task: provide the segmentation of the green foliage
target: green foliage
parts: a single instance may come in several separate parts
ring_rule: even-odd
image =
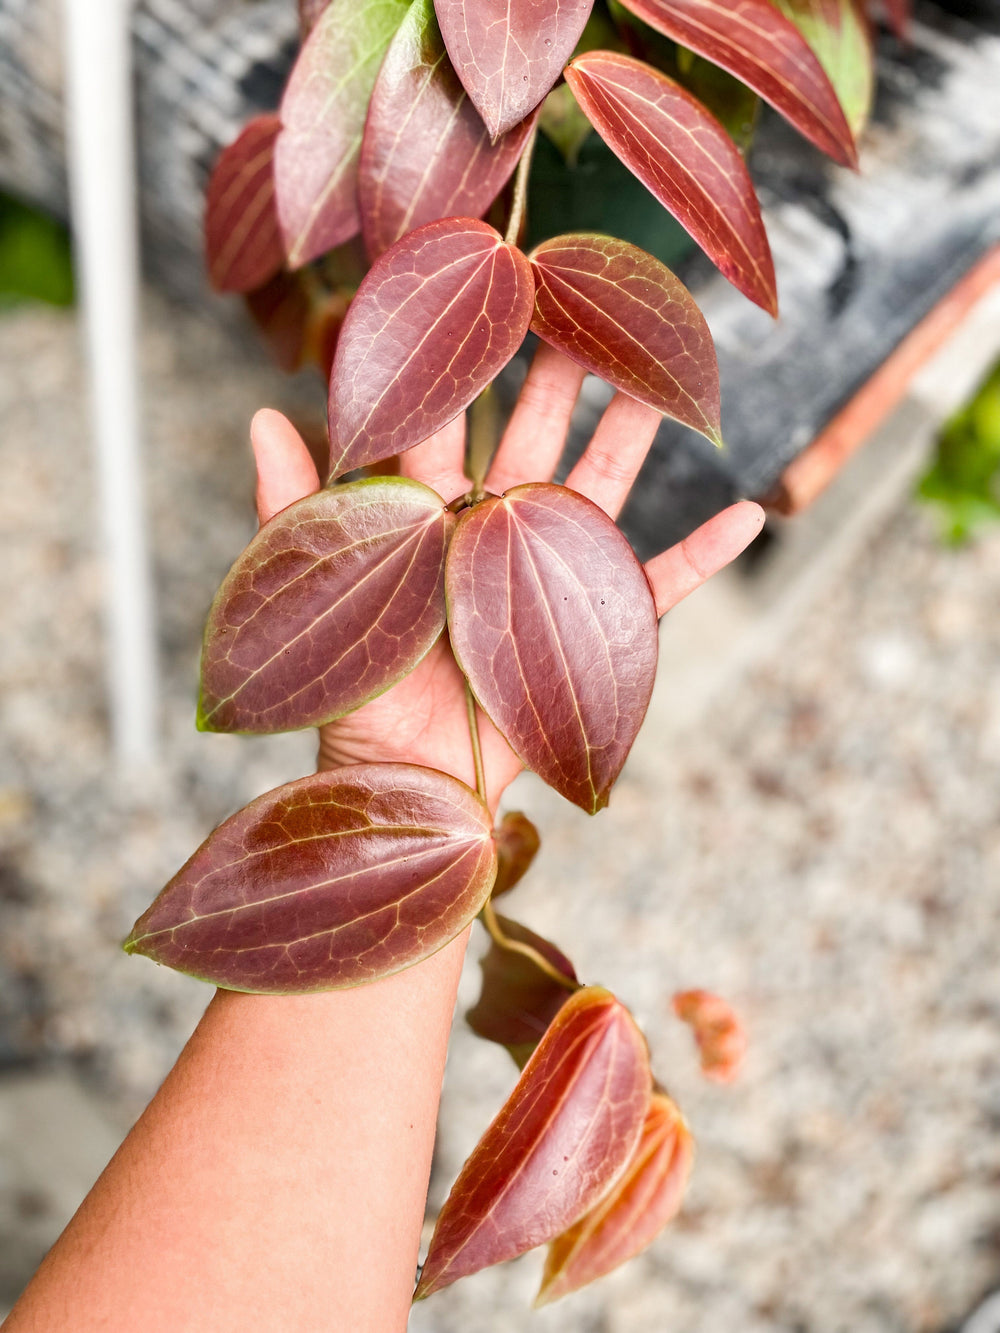
[[[54,219],[7,194],[0,192],[0,306],[8,306],[26,300],[42,301],[57,306],[70,306],[74,299],[74,286],[69,236],[65,228]]]
[[[935,505],[940,515],[944,539],[955,546],[967,541],[977,529],[1000,518],[1000,366],[999,362],[980,386],[970,402],[951,417],[939,434],[934,459],[918,484],[917,493],[920,498]]]

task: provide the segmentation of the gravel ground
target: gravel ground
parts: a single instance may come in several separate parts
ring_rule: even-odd
[[[939,549],[928,517],[903,502],[841,578],[716,699],[699,724],[644,732],[606,815],[590,822],[529,778],[515,792],[544,832],[538,870],[510,899],[510,912],[561,943],[586,979],[610,985],[632,1006],[650,1038],[657,1070],[684,1108],[700,1147],[683,1216],[646,1255],[600,1285],[538,1314],[527,1313],[541,1267],[536,1255],[461,1283],[414,1312],[415,1333],[504,1333],[524,1327],[592,1333],[925,1333],[955,1325],[1000,1275],[1000,1013],[996,960],[1000,905],[1000,535],[957,553]],[[107,758],[99,644],[100,577],[74,321],[61,313],[23,309],[0,319],[3,490],[0,801],[0,1055],[8,1062],[73,1063],[123,1126],[155,1088],[206,1001],[205,989],[117,950],[133,919],[214,824],[259,792],[308,770],[313,744],[305,735],[254,740],[195,734],[192,717],[200,623],[218,580],[251,532],[251,478],[245,436],[250,413],[263,402],[320,413],[319,391],[285,380],[215,327],[153,301],[146,312],[146,423],[164,655],[164,760],[140,780],[115,778]],[[512,1083],[506,1055],[471,1039],[459,1023],[449,1066],[432,1206]],[[670,1017],[669,995],[694,984],[723,992],[743,1011],[752,1040],[745,1078],[728,1089],[700,1082],[686,1031]],[[45,1197],[0,1207],[0,1248],[27,1265],[31,1250],[5,1243]],[[475,968],[469,965],[464,998],[475,998]],[[11,1258],[0,1282],[18,1285]]]

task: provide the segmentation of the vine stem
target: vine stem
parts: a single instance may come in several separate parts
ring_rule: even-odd
[[[491,900],[488,900],[481,909],[480,916],[491,938],[498,946],[506,951],[519,954],[527,958],[550,978],[572,993],[580,989],[580,983],[560,972],[547,958],[531,945],[510,938],[501,927]]]
[[[504,241],[509,245],[516,245],[524,218],[530,169],[537,133],[537,127],[533,128],[520,158],[516,174],[511,212]]]
[[[488,804],[476,705],[470,685],[466,680],[465,685],[465,693],[471,746],[474,766],[476,791],[484,803]]]

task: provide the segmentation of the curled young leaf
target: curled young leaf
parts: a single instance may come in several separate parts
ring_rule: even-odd
[[[685,89],[649,65],[627,56],[609,52],[592,52],[578,58],[565,70],[565,78],[605,142],[698,242],[712,260],[739,290],[774,316],[778,312],[773,263],[754,188],[740,152],[718,121]]]
[[[713,1081],[727,1083],[733,1081],[740,1072],[746,1051],[747,1043],[745,1030],[739,1016],[727,1001],[705,990],[696,989],[675,994],[672,1001],[674,1010],[680,1019],[691,1026],[700,1054],[702,1074]]]
[[[679,1211],[693,1159],[694,1144],[686,1123],[673,1102],[664,1094],[654,1092],[637,1148],[626,1169],[607,1196],[596,1207],[550,1245],[536,1306],[547,1304],[602,1277],[642,1251]]]
[[[408,0],[332,0],[318,16],[291,72],[280,107],[282,129],[275,143],[274,171],[277,211],[290,267],[297,268],[351,237],[361,228],[357,197],[357,166],[368,103],[385,50],[408,9]]]
[[[857,155],[853,137],[833,88],[817,57],[795,26],[777,10],[770,0],[621,0],[627,9],[654,29],[732,73],[778,110],[806,137],[840,164],[856,166]]]
[[[489,949],[481,959],[482,985],[479,1001],[465,1015],[470,1028],[481,1038],[507,1047],[516,1064],[522,1068],[553,1020],[579,983],[572,963],[555,945],[519,923],[498,915],[496,921],[506,940],[516,945],[527,946],[524,951],[509,948],[492,940]],[[534,950],[564,981],[554,977],[529,952]]]
[[[474,218],[450,218],[428,224],[404,236],[375,262],[359,289],[342,328],[330,380],[331,478],[412,448],[458,415],[516,353],[531,319],[533,283],[528,259],[488,225]]]
[[[323,724],[356,708],[382,692],[411,671],[440,635],[445,619],[443,574],[445,551],[454,520],[436,493],[418,482],[398,477],[372,478],[323,490],[286,508],[262,528],[230,571],[213,602],[205,632],[198,723],[203,730],[267,733]]]
[[[124,948],[227,989],[258,993],[293,994],[354,986],[398,972],[437,951],[463,929],[486,901],[496,868],[489,811],[480,799],[462,783],[442,773],[406,764],[367,764],[321,772],[286,785],[257,799],[218,827],[139,918]]]
[[[276,115],[261,115],[250,121],[235,141],[221,152],[207,186],[205,217],[206,258],[211,284],[218,291],[250,292],[268,282],[283,267],[285,255],[274,202],[273,147],[280,128],[280,121]]]
[[[532,331],[572,359],[622,391],[703,434],[721,447],[720,396],[716,354],[707,323],[687,289],[663,264],[634,245],[605,236],[579,233],[556,237],[539,245],[530,255],[536,286]]]
[[[871,107],[874,85],[874,55],[868,21],[861,7],[861,0],[772,0],[782,12],[799,29],[820,61],[836,93],[853,134],[857,136],[865,126]]]
[[[460,79],[491,135],[495,140],[529,115],[550,90],[575,47],[588,19],[595,0],[487,0],[435,0],[436,12],[448,54]]]
[[[540,847],[540,837],[536,827],[522,812],[507,812],[495,831],[498,859],[498,870],[496,882],[491,896],[495,898],[513,889],[531,865]]]
[[[572,1225],[607,1192],[624,1169],[638,1142],[651,1094],[651,1078],[645,1042],[626,1009],[606,990],[591,986],[577,991],[562,1007],[524,1069],[515,1089],[468,1159],[440,1213],[414,1299],[422,1298],[473,1272],[514,1257],[553,1238]]]
[[[383,60],[370,103],[360,158],[359,192],[363,232],[369,255],[374,259],[407,232],[435,219],[457,215],[480,216],[495,199],[514,169],[534,122],[530,116],[494,143],[447,58],[434,13],[433,0],[415,0]]]
[[[657,619],[649,582],[622,533],[600,508],[571,490],[550,484],[527,484],[481,502],[460,515],[446,561],[446,591],[452,648],[477,700],[523,762],[569,800],[591,814],[603,808],[641,724],[651,693],[657,657]]]

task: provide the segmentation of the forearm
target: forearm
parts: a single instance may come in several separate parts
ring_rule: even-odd
[[[218,993],[171,1073],[54,1248],[5,1325],[7,1332],[116,1330],[131,1333],[226,1333],[255,1328],[391,1333],[404,1328],[412,1289],[449,1028],[468,931],[430,960],[384,981],[349,991],[283,998]]]

